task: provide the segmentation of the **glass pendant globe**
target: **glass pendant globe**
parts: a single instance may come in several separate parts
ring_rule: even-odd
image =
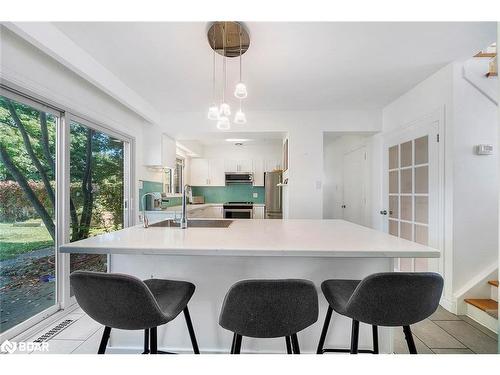
[[[247,89],[245,84],[241,82],[240,82],[236,85],[235,89],[234,96],[239,99],[243,99],[247,97]]]
[[[226,130],[230,129],[230,123],[229,119],[225,116],[220,116],[217,123],[217,128],[220,130]]]
[[[234,123],[237,124],[244,124],[247,122],[245,113],[240,110],[238,110],[235,115],[234,119]]]
[[[220,106],[219,112],[221,116],[226,116],[226,117],[231,115],[231,112],[229,104],[225,103],[222,103]]]
[[[215,105],[211,106],[210,105],[208,112],[208,116],[207,116],[209,120],[218,120],[219,118],[219,108]]]

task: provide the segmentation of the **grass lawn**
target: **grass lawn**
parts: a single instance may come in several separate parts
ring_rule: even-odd
[[[10,223],[0,223],[0,260],[3,260],[15,257],[16,255],[48,247],[53,245],[53,241],[45,227],[46,226],[32,227],[17,227]]]

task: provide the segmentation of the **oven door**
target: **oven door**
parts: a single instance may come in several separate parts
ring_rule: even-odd
[[[245,209],[228,208],[224,209],[224,218],[227,219],[252,219],[253,217],[253,209]]]

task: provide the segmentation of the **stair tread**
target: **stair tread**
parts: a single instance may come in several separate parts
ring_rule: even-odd
[[[465,299],[465,302],[474,306],[485,312],[498,311],[498,302],[495,301],[491,299]]]
[[[487,282],[489,283],[487,284],[493,285],[491,286],[499,287],[499,280],[491,280]]]
[[[496,52],[480,52],[473,56],[474,57],[484,57],[491,58],[496,56]]]

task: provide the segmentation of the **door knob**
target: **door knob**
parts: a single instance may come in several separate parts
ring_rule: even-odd
[[[381,210],[380,213],[382,215],[387,215],[387,210]]]

